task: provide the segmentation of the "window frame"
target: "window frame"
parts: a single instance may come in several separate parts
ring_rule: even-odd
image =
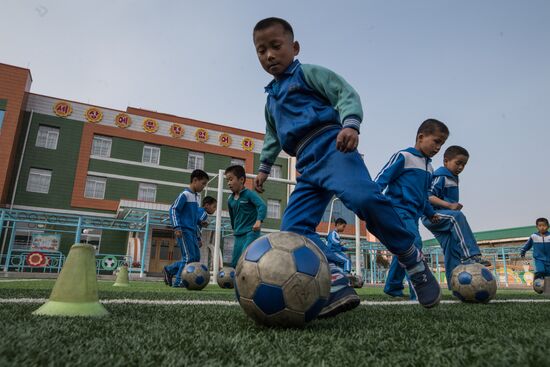
[[[198,169],[204,170],[205,160],[204,154],[203,152],[189,151],[188,154],[187,169],[193,170]],[[202,166],[197,167],[197,158],[200,158],[201,163],[202,161]],[[193,157],[194,159],[194,163],[193,167],[190,167],[190,162]]]
[[[138,188],[138,192],[137,199],[138,201],[149,202],[156,202],[157,189],[157,185],[155,184],[144,182],[140,182]],[[154,193],[153,200],[147,200],[143,198],[140,198],[140,194],[142,193],[142,188],[146,190],[149,189],[154,188]],[[150,186],[146,188],[145,186]]]
[[[267,202],[267,209],[266,218],[273,219],[281,219],[281,200],[272,199],[268,199]],[[275,203],[277,207],[278,205],[277,211],[277,213],[274,217],[273,214],[274,209],[273,207]]]
[[[271,168],[270,178],[277,178],[281,179],[283,178],[282,171],[282,165],[274,164],[273,164]],[[278,176],[275,175],[276,170],[273,169],[276,167],[278,168]]]
[[[105,196],[107,180],[105,177],[93,176],[87,176],[86,181],[86,183],[84,193],[84,197],[89,199],[93,199],[104,200]],[[88,191],[88,186],[91,181],[91,180],[95,180],[96,185],[98,182],[103,183],[103,188],[101,197],[89,196],[86,195]],[[95,194],[96,190],[94,190]]]
[[[96,156],[105,157],[109,158],[111,156],[112,144],[112,138],[110,137],[99,135],[94,135],[92,143],[92,148],[91,155]],[[102,154],[102,149],[105,147],[101,146],[100,149],[100,154],[98,154],[94,153],[94,148],[96,147],[96,143],[97,141],[108,142],[108,148],[107,153],[106,155]]]
[[[49,194],[49,189],[50,189],[53,172],[52,170],[45,169],[33,168],[31,167],[28,175],[26,189],[27,192],[46,194]],[[37,175],[41,176],[44,175],[45,177],[47,172],[48,174],[48,182],[46,191],[41,191],[31,190],[31,177]]]
[[[145,144],[143,148],[142,157],[142,163],[150,165],[158,165],[160,164],[160,160],[161,150],[159,146],[149,144]],[[149,161],[145,161],[145,153],[147,149],[151,149],[151,153]],[[156,162],[155,163],[152,159],[154,155],[152,152],[157,149],[158,153]]]
[[[59,141],[60,132],[60,128],[46,125],[39,125],[35,143],[35,147],[43,148],[53,150],[57,150],[57,146]],[[55,133],[55,143],[53,147],[52,147],[48,145],[50,134],[51,133]],[[41,131],[42,131],[47,129],[46,133],[45,142],[44,140],[44,145],[40,145],[42,144],[41,139]]]

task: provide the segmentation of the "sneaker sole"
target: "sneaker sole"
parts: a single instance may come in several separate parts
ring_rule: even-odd
[[[433,302],[429,304],[420,304],[425,308],[432,308],[438,305],[439,305],[442,295],[440,291],[438,298]]]
[[[319,315],[318,314],[318,319],[323,319],[333,317],[341,313],[349,311],[359,306],[360,302],[360,298],[356,295],[349,295],[322,309]]]

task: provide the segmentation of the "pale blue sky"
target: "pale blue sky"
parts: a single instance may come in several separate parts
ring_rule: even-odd
[[[461,177],[461,201],[474,231],[529,225],[539,216],[550,216],[547,194],[550,176],[546,163],[550,152],[547,130],[550,124],[550,1],[360,1],[246,1],[232,0],[208,1],[37,1],[3,0],[0,16],[0,62],[31,68],[33,76],[33,92],[121,109],[131,105],[222,124],[263,132],[264,87],[270,79],[257,62],[250,32],[257,21],[267,16],[280,16],[290,21],[301,44],[300,61],[329,67],[344,76],[360,93],[366,112],[359,146],[373,177],[393,152],[414,144],[416,127],[426,118],[435,117],[447,123],[452,133],[447,143],[462,145],[471,152],[471,160]],[[434,168],[441,164],[442,156],[435,156]]]

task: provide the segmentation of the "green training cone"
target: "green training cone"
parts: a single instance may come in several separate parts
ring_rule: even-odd
[[[108,315],[108,311],[99,303],[96,273],[95,249],[92,245],[84,244],[76,244],[71,247],[65,263],[57,279],[48,301],[33,313],[35,315],[58,316],[94,316],[96,317]]]
[[[120,287],[129,287],[129,282],[128,267],[126,266],[121,266],[118,271],[115,283],[114,282],[113,286]]]

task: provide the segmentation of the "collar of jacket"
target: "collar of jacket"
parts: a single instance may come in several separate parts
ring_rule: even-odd
[[[418,150],[417,149],[413,147],[410,147],[404,150],[416,156],[426,159],[429,164],[432,160],[431,158],[427,157]]]
[[[301,64],[299,60],[295,59],[287,68],[283,73],[282,75],[289,76],[294,74],[297,69]],[[279,80],[274,79],[264,88],[266,93],[267,91],[268,93],[273,90],[273,85]]]

